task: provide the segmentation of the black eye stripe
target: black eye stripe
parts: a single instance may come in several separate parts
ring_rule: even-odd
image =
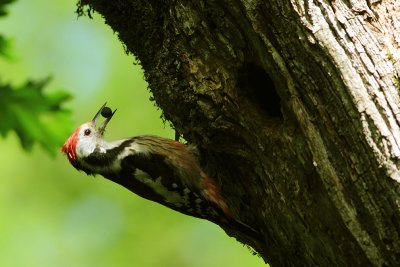
[[[85,129],[84,131],[84,135],[87,136],[91,134],[91,130],[89,129]]]

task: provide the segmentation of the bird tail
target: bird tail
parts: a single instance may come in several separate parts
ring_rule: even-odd
[[[230,228],[243,234],[246,236],[250,237],[252,240],[256,240],[259,242],[263,241],[262,240],[262,236],[260,232],[261,231],[259,231],[244,223],[235,219],[231,219],[233,220],[228,224],[230,224]]]

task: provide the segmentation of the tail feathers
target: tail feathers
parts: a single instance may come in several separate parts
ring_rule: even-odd
[[[234,219],[231,219],[228,223],[227,228],[230,229],[235,232],[239,232],[248,237],[254,242],[255,241],[262,243],[263,243],[263,237],[261,233],[261,232],[242,222]]]
[[[222,214],[218,212],[220,217],[213,221],[225,228],[230,229],[233,231],[239,232],[249,237],[253,240],[260,242],[264,242],[261,233],[248,225],[238,220],[234,219],[232,214],[225,200],[222,196],[219,188],[215,181],[210,178],[203,172],[201,172],[202,180],[203,192],[203,196],[211,203],[212,203],[216,211],[222,211]],[[221,225],[221,216],[224,223],[223,221]]]

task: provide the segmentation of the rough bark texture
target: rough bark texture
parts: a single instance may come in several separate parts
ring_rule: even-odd
[[[399,106],[400,36],[400,2],[396,0],[338,0],[334,1],[314,0],[215,0],[201,1],[121,0],[117,1],[95,0],[80,0],[79,11],[98,11],[130,51],[140,60],[156,102],[162,109],[165,116],[188,141],[197,145],[206,170],[217,180],[236,217],[262,232],[262,243],[237,233],[230,233],[253,247],[273,266],[400,266],[400,110]]]

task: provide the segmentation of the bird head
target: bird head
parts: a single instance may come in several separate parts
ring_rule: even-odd
[[[96,148],[100,148],[104,141],[103,137],[105,132],[106,127],[116,111],[115,109],[113,112],[107,107],[106,108],[106,102],[99,110],[96,114],[92,120],[79,126],[67,140],[61,148],[61,152],[65,153],[72,164],[76,166],[77,159],[83,158],[88,156],[93,153]],[[96,128],[98,122],[101,115],[106,118],[100,126]]]

